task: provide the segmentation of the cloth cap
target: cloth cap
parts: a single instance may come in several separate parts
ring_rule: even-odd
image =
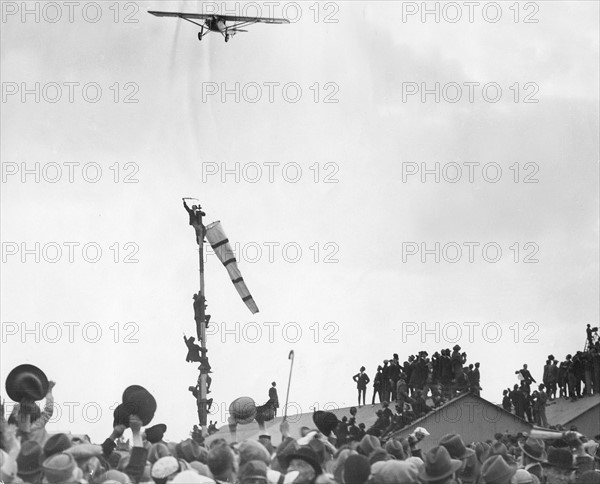
[[[188,462],[199,460],[200,454],[200,447],[198,443],[192,439],[189,438],[177,444],[177,453],[178,457],[183,459]]]
[[[132,479],[126,474],[122,472],[117,470],[111,469],[106,472],[101,478],[102,482],[110,481],[119,483],[120,484],[127,484],[132,483]]]
[[[45,477],[50,484],[55,484],[67,482],[71,479],[76,466],[76,462],[72,455],[62,452],[64,453],[55,454],[47,458],[42,465]]]
[[[160,458],[156,461],[152,467],[151,472],[151,477],[157,479],[164,479],[172,474],[176,473],[179,469],[179,464],[176,458],[172,456],[166,456]]]
[[[93,457],[102,457],[102,446],[94,444],[83,443],[76,445],[72,446],[64,451],[64,452],[69,454],[73,456],[75,460],[79,462],[84,461]]]
[[[411,464],[405,461],[389,460],[378,466],[372,477],[373,484],[412,484],[417,482],[417,469]]]
[[[527,470],[523,469],[517,469],[513,479],[514,484],[533,484],[533,478],[532,476]]]
[[[177,474],[170,483],[175,484],[206,484],[215,483],[215,481],[208,477],[200,475],[193,470],[187,470]]]

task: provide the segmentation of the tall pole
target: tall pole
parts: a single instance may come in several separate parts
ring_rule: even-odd
[[[198,242],[198,260],[200,276],[200,301],[203,306],[206,299],[204,295],[204,234],[206,230],[202,222],[203,210],[199,205],[197,213],[198,223],[200,231],[200,239]],[[206,404],[206,373],[200,370],[200,401],[198,402],[201,409],[199,418],[200,429],[203,433],[207,426],[208,410]],[[201,328],[196,328],[203,348],[207,348],[206,339],[206,313],[203,307],[201,320],[195,324]],[[206,352],[203,352],[203,356],[206,356]]]
[[[292,373],[294,358],[294,352],[295,351],[291,350],[288,357],[291,360],[289,377],[288,381],[288,385],[286,394],[286,398],[284,410],[284,415],[283,420],[285,421],[287,418],[287,411],[289,394],[291,382]]]
[[[200,430],[203,435],[207,426],[208,406],[209,402],[207,399],[208,387],[208,373],[210,373],[210,367],[206,354],[207,350],[206,333],[205,293],[204,280],[204,265],[203,254],[204,238],[206,231],[202,220],[205,214],[202,210],[200,205],[195,205],[190,209],[186,203],[186,198],[183,198],[184,206],[189,215],[189,222],[195,230],[196,239],[199,249],[199,290],[198,294],[194,294],[194,314],[197,336],[201,346],[202,355],[200,358],[199,375],[196,390],[193,392],[197,401],[197,408]]]

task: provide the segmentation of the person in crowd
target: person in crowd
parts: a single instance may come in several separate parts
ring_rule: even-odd
[[[556,399],[557,388],[558,384],[559,369],[558,364],[558,360],[552,358],[552,365],[550,369],[550,376],[547,388],[547,392],[549,397],[549,400],[552,401]]]
[[[524,363],[522,369],[516,371],[515,373],[519,375],[523,385],[526,387],[527,391],[529,391],[531,383],[537,383],[536,381],[531,374],[528,369],[528,365]]]
[[[538,388],[538,392],[535,399],[534,407],[534,411],[538,417],[535,424],[548,428],[548,423],[546,415],[546,407],[548,399],[547,395],[545,391],[545,386],[541,383]]]
[[[54,412],[54,400],[53,389],[56,384],[54,381],[48,381],[48,389],[45,398],[44,410],[42,412],[35,401],[25,398],[19,403],[14,406],[10,416],[7,422],[16,424],[18,429],[17,433],[23,443],[28,440],[34,440],[42,445],[47,440],[48,436],[46,429],[46,425],[51,418]]]
[[[544,441],[543,440],[529,437],[523,442],[519,442],[519,447],[521,450],[521,464],[523,469],[536,476],[540,483],[545,483],[546,478],[545,476],[543,464],[547,463],[547,454]]]
[[[215,446],[209,450],[207,458],[208,467],[213,476],[216,483],[221,484],[219,483],[235,482],[237,471],[237,460],[231,448],[225,444],[221,444]]]
[[[375,404],[375,400],[377,395],[380,404],[382,400],[382,368],[380,364],[377,368],[377,372],[373,379],[373,391],[372,404]]]
[[[503,392],[502,406],[505,411],[511,412],[512,408],[511,398],[509,394],[510,393],[510,389],[504,389]]]
[[[362,405],[365,405],[366,391],[367,386],[370,381],[370,379],[365,372],[365,367],[361,366],[359,373],[353,376],[353,380],[357,383],[358,397],[358,403],[359,409],[361,406],[361,394],[362,396]]]
[[[272,382],[268,392],[269,399],[268,401],[272,408],[274,409],[275,415],[277,415],[277,409],[279,408],[279,404],[278,393],[276,387],[276,382]]]

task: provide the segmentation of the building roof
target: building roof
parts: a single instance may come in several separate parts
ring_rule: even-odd
[[[437,413],[443,413],[446,407],[454,406],[462,400],[467,398],[476,400],[482,403],[482,405],[487,405],[495,408],[499,414],[505,414],[513,420],[526,425],[531,426],[527,421],[510,412],[507,411],[501,406],[488,401],[481,397],[468,392],[465,392],[448,401],[433,411],[414,421],[406,427],[395,432],[391,437],[398,437],[402,434],[406,434],[407,429],[411,431],[415,428],[420,426],[424,421],[428,420]]]
[[[240,442],[247,439],[257,440],[260,434],[269,434],[272,438],[274,444],[280,443],[281,435],[279,428],[284,416],[279,416],[271,421],[265,423],[265,430],[261,431],[256,422],[244,425],[237,425],[237,441]],[[287,419],[290,427],[290,435],[295,438],[300,438],[300,428],[305,427],[317,429],[312,419],[312,413],[295,414],[290,411]],[[366,430],[373,425],[377,419],[376,411],[384,407],[380,404],[362,406],[361,408],[357,407],[356,424],[365,423]],[[219,431],[206,438],[206,442],[208,443],[217,438],[223,438],[228,441],[232,441],[227,424],[219,427]],[[345,416],[350,418],[350,407],[344,407],[336,409],[322,409],[334,413],[340,421]],[[278,412],[282,412],[280,408]]]
[[[526,421],[507,411],[501,407],[482,398],[469,393],[464,393],[450,400],[426,415],[416,420],[406,427],[393,434],[397,436],[400,432],[405,433],[407,429],[413,429],[419,426],[421,422],[438,413],[443,413],[447,408],[460,403],[462,399],[470,398],[479,401],[482,405],[494,407],[496,411],[526,425],[531,426]],[[265,424],[265,431],[261,431],[256,422],[245,425],[238,425],[236,434],[238,442],[248,439],[257,440],[259,435],[266,433],[271,435],[274,445],[282,439],[279,428],[282,420],[282,415]],[[316,428],[312,418],[312,413],[288,415],[288,421],[290,425],[290,435],[295,438],[300,438],[300,427]],[[377,421],[376,411],[382,408],[381,404],[367,405],[357,409],[356,420],[357,424],[364,423],[367,430]],[[223,425],[218,432],[206,438],[207,443],[219,437],[231,442],[230,432],[227,425]],[[340,421],[343,416],[350,417],[350,406],[337,409],[327,410],[335,414]],[[392,403],[389,408],[394,408]]]
[[[589,410],[600,405],[600,395],[596,394],[597,395],[587,396],[572,402],[570,399],[558,398],[552,402],[548,402],[549,404],[546,408],[546,414],[549,425],[557,425],[559,424],[564,426]]]

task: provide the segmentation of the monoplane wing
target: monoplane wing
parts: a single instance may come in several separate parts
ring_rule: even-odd
[[[227,22],[254,23],[283,24],[291,23],[287,19],[279,18],[248,17],[243,16],[212,14],[194,13],[174,12],[152,11],[148,11],[148,13],[158,17],[175,17],[187,19],[216,19],[223,20]]]

